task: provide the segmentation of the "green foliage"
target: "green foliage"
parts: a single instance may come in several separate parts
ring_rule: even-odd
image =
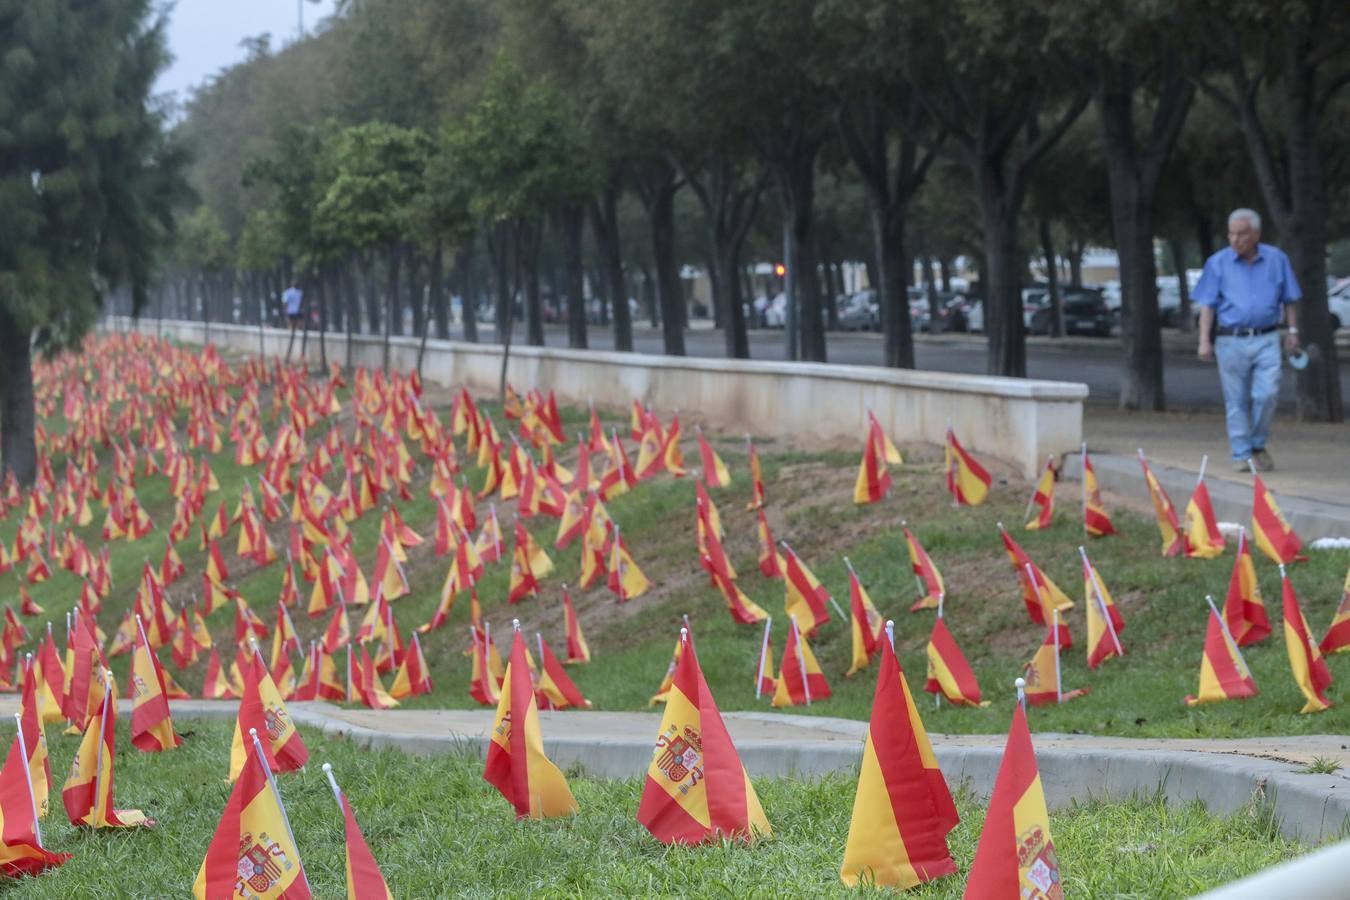
[[[246,271],[262,271],[272,268],[280,263],[286,249],[279,216],[272,210],[261,209],[254,211],[246,221],[238,243],[237,262],[239,268]]]
[[[326,185],[314,211],[315,233],[324,244],[361,251],[387,246],[408,235],[415,218],[415,203],[422,190],[429,140],[423,131],[378,122],[345,128],[335,136],[330,148],[332,180]]]
[[[229,236],[224,230],[215,214],[209,207],[201,205],[183,223],[180,236],[180,258],[205,272],[219,273],[230,265],[234,257]]]

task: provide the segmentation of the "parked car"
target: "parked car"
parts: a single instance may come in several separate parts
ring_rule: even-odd
[[[838,314],[838,327],[845,331],[865,331],[878,330],[880,326],[879,306],[874,290],[864,290],[850,296],[841,303]]]
[[[1022,292],[1022,307],[1024,327],[1031,333],[1036,333],[1032,325],[1035,315],[1049,309],[1050,303],[1048,288],[1026,288]]]
[[[1328,304],[1331,315],[1331,322],[1333,330],[1337,330],[1350,322],[1350,278],[1340,282],[1328,292]]]
[[[1070,289],[1063,295],[1062,302],[1064,329],[1065,335],[1087,335],[1105,337],[1112,335],[1115,324],[1115,316],[1100,292],[1088,289]],[[1034,334],[1051,334],[1052,310],[1047,307],[1033,316],[1030,332]]]
[[[786,295],[780,291],[769,303],[764,314],[765,326],[771,328],[784,328],[786,324]]]

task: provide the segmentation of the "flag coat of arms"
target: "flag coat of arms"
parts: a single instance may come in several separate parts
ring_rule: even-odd
[[[658,841],[667,844],[697,844],[725,839],[749,841],[770,835],[770,826],[709,689],[686,631],[682,631],[679,655],[636,818]]]

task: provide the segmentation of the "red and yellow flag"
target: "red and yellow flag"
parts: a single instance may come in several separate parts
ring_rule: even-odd
[[[348,900],[394,900],[391,893],[357,822],[350,804],[332,774],[331,764],[325,763],[322,768],[328,778],[336,799],[343,813],[345,830],[345,863]]]
[[[24,748],[27,754],[33,801],[39,819],[45,818],[48,810],[51,787],[50,761],[44,727],[38,710],[39,704],[37,691],[38,683],[35,663],[25,667],[22,688],[20,727],[22,731]]]
[[[937,617],[926,648],[927,662],[927,679],[924,690],[929,693],[940,693],[953,705],[976,706],[987,706],[990,701],[983,701],[976,677],[945,623],[945,618]]]
[[[181,744],[181,739],[174,731],[161,667],[150,646],[143,627],[138,616],[136,645],[133,657],[131,680],[133,703],[131,730],[131,743],[139,750],[146,752],[161,752],[175,748]]]
[[[1084,523],[1087,533],[1093,537],[1108,536],[1116,533],[1102,500],[1100,486],[1085,445],[1082,451]]]
[[[1246,646],[1264,639],[1271,634],[1271,628],[1257,579],[1249,545],[1246,543],[1245,530],[1240,531],[1235,562],[1230,579],[1223,612],[1223,617],[1230,634],[1239,646]]]
[[[237,686],[233,684],[221,664],[217,650],[213,647],[210,652],[203,680],[202,699],[233,699],[239,696]]]
[[[650,589],[651,584],[631,556],[616,526],[612,537],[608,565],[607,586],[620,603],[643,595]]]
[[[768,524],[764,509],[762,507],[757,510],[757,530],[759,542],[759,550],[758,563],[761,574],[766,578],[779,578],[784,577],[786,565],[782,556],[779,552]]]
[[[1246,698],[1257,695],[1257,688],[1238,646],[1227,632],[1216,610],[1211,608],[1209,615],[1200,671],[1199,686],[1196,696],[1187,695],[1183,700],[1189,706],[1232,699]]]
[[[1031,621],[1037,624],[1049,624],[1052,609],[1062,612],[1073,608],[1074,604],[1010,536],[1000,522],[999,529],[1007,555],[1017,578],[1026,610]],[[1071,646],[1071,639],[1068,634],[1067,622],[1060,616],[1061,644],[1066,649]]]
[[[1049,626],[1045,637],[1032,659],[1024,668],[1025,690],[1026,701],[1033,705],[1057,704],[1087,694],[1089,689],[1063,690],[1060,654],[1062,648],[1057,639],[1057,629]]]
[[[490,738],[484,773],[484,779],[497,788],[515,809],[518,818],[549,818],[575,814],[577,806],[563,774],[545,755],[536,702],[527,661],[524,638],[517,627]]]
[[[566,709],[571,708],[590,708],[592,704],[581,693],[542,636],[537,635],[540,658],[539,664],[540,668],[536,689],[536,699],[542,708]]]
[[[991,477],[981,464],[965,450],[956,437],[952,429],[948,428],[946,434],[944,467],[946,475],[946,486],[957,505],[979,505],[986,499],[991,481]]]
[[[830,686],[794,616],[790,618],[790,624],[784,648],[780,671],[776,681],[775,693],[771,703],[775,707],[808,705],[831,696]]]
[[[576,612],[569,594],[564,587],[563,594],[563,605],[567,652],[566,664],[588,663],[591,658],[591,653],[583,632]]]
[[[906,522],[902,524],[912,569],[915,576],[919,594],[918,599],[910,608],[910,612],[928,608],[938,608],[945,594],[945,585],[941,574],[925,550],[908,528]]]
[[[1053,518],[1054,506],[1054,487],[1057,475],[1053,456],[1051,456],[1041,477],[1028,503],[1028,516],[1032,510],[1037,510],[1036,516],[1027,519],[1025,526],[1026,530],[1037,530],[1049,527]]]
[[[389,692],[392,699],[401,700],[410,696],[417,696],[430,693],[433,688],[428,665],[420,645],[420,640],[417,633],[413,631],[409,647],[400,664]]]
[[[888,493],[892,486],[892,480],[887,467],[887,447],[890,443],[882,430],[878,421],[868,413],[870,420],[865,441],[864,451],[856,480],[853,499],[859,505],[879,502]]]
[[[851,566],[849,564],[850,584],[850,602],[851,612],[850,623],[852,642],[852,661],[845,677],[851,677],[866,666],[885,642],[883,638],[884,621]]]
[[[1350,650],[1350,570],[1348,570],[1343,587],[1343,592],[1331,624],[1325,636],[1318,646],[1323,654],[1343,652]]]
[[[666,844],[696,844],[727,839],[749,841],[770,835],[770,827],[704,678],[686,630],[677,645],[678,659],[636,818],[659,841]]]
[[[1307,560],[1306,556],[1301,555],[1302,543],[1280,511],[1273,495],[1265,485],[1259,475],[1255,475],[1252,520],[1253,538],[1258,548],[1275,563],[1284,564]]]
[[[471,626],[470,631],[473,643],[472,652],[470,696],[483,706],[496,706],[500,700],[500,684],[493,672],[490,662],[490,654],[496,650],[492,647],[488,635]]]
[[[756,700],[767,694],[772,695],[776,689],[776,683],[772,644],[770,638],[772,623],[771,617],[765,619],[765,626],[762,639],[761,648],[756,669],[755,684]]]
[[[11,744],[3,766],[0,770],[0,833],[4,834],[0,846],[0,875],[12,878],[38,875],[50,868],[59,866],[71,858],[70,854],[52,852],[43,847],[39,839],[37,816],[37,799],[33,792],[29,765],[24,757],[33,750],[17,734]]]
[[[229,780],[235,780],[244,766],[250,751],[247,736],[249,729],[256,729],[263,742],[263,751],[272,770],[277,772],[297,770],[308,761],[308,751],[265,664],[256,649],[251,658],[242,666],[243,692],[239,707],[231,748],[231,762]]]
[[[902,890],[958,872],[945,838],[960,819],[897,659],[888,641],[883,637],[877,682],[840,878],[851,887],[861,882]]]
[[[1208,491],[1202,477],[1198,482],[1185,508],[1183,546],[1185,556],[1189,558],[1208,559],[1217,557],[1223,554],[1225,547],[1224,538],[1218,527]]]
[[[1285,645],[1294,679],[1308,702],[1299,712],[1304,714],[1323,711],[1332,705],[1325,692],[1332,682],[1332,677],[1326,662],[1312,638],[1311,633],[1287,575],[1282,564],[1281,569]]]
[[[1016,704],[1009,734],[964,893],[971,900],[990,898],[1061,898],[1064,894],[1062,878],[1052,838],[1043,790],[1024,710]]]
[[[828,592],[810,570],[795,553],[785,545],[786,552],[783,558],[785,579],[785,613],[796,621],[801,630],[808,636],[813,636],[818,628],[830,620],[830,615],[826,605],[832,600]]]
[[[193,885],[194,898],[202,900],[308,900],[312,895],[279,795],[269,779],[264,753],[259,750],[262,737],[247,739],[246,760],[234,784],[219,823]]]
[[[656,693],[649,700],[649,706],[667,702],[670,691],[674,683],[674,679],[686,642],[682,637],[676,644],[670,662]],[[687,643],[692,644],[692,637]],[[687,634],[687,627],[684,633]]]
[[[105,669],[99,676],[104,685],[102,702],[89,719],[63,789],[63,805],[72,824],[95,828],[149,826],[155,824],[139,810],[120,810],[113,807],[113,761],[115,754],[115,736],[117,685]]]
[[[1183,548],[1183,534],[1177,518],[1176,510],[1165,490],[1154,475],[1141,449],[1138,454],[1162,539],[1161,551],[1163,556],[1169,557],[1179,554]]]
[[[703,479],[708,487],[728,487],[731,483],[731,476],[725,464],[709,443],[703,433],[701,427],[696,427],[696,434],[699,448]]]
[[[751,502],[747,506],[748,511],[758,510],[763,508],[766,502],[766,495],[760,462],[757,451],[751,439],[748,434],[746,438],[749,470],[751,474],[752,496]]]
[[[1090,562],[1084,550],[1080,548],[1083,564],[1084,591],[1088,630],[1087,659],[1089,668],[1094,670],[1104,661],[1113,656],[1124,656],[1124,651],[1118,634],[1125,628],[1125,623],[1106,585],[1098,572]]]

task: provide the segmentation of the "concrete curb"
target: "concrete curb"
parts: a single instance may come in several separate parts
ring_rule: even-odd
[[[1281,492],[1276,495],[1280,509],[1296,533],[1305,541],[1323,537],[1350,537],[1350,508]],[[1147,499],[1147,490],[1137,457],[1099,453],[1092,453],[1092,465],[1103,488],[1114,493]],[[1206,477],[1206,484],[1217,520],[1246,524],[1250,522],[1253,495],[1251,485],[1216,477]],[[1150,467],[1176,506],[1179,516],[1196,484],[1197,472],[1158,464],[1150,459]],[[1072,452],[1064,458],[1063,476],[1075,481],[1081,481],[1081,458]]]
[[[1253,808],[1271,814],[1286,837],[1311,845],[1350,835],[1350,781],[1341,775],[1311,775],[1288,763],[1233,753],[1089,746],[1089,737],[1044,733],[1036,736],[1038,763],[1048,805],[1057,810],[1085,801],[1162,795],[1173,806],[1200,800],[1212,814],[1224,816]],[[749,773],[755,778],[855,776],[868,723],[855,720],[746,712],[723,715],[731,732],[766,731],[764,738],[736,738],[737,749]],[[651,755],[657,715],[571,712],[541,712],[546,752],[559,767],[600,778],[631,778],[647,771]],[[391,712],[388,729],[376,729],[342,717],[371,717],[363,711],[346,710],[320,702],[291,704],[288,708],[295,722],[330,737],[347,739],[365,748],[393,749],[419,756],[450,754],[485,756],[491,717],[487,710],[412,711],[408,714],[443,715],[460,723],[441,733],[401,732]],[[991,792],[1003,752],[1002,736],[933,736],[934,751],[949,783],[985,799]],[[173,701],[173,714],[180,719],[234,719],[238,705],[230,702]],[[609,734],[558,734],[558,725],[594,715],[598,724],[620,715],[628,726]]]

